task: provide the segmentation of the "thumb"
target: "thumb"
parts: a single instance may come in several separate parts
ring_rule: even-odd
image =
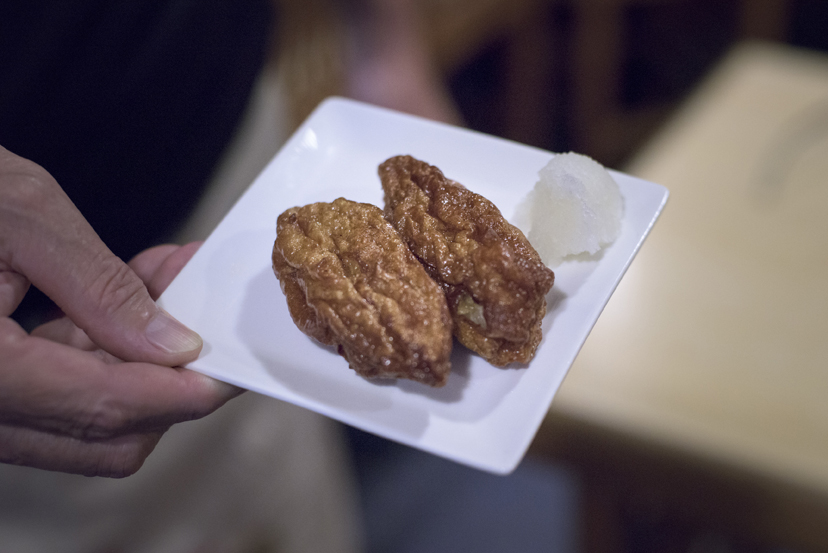
[[[124,360],[149,362],[171,366],[181,365],[195,358],[203,345],[200,337],[157,306],[139,277],[121,260],[108,249],[57,183],[45,170],[0,148],[0,259],[51,297],[70,319],[88,335],[99,347]]]
[[[46,293],[51,295],[66,314],[77,326],[84,330],[89,338],[104,350],[126,361],[142,361],[171,366],[183,365],[197,356],[202,346],[201,338],[158,306],[152,299],[144,283],[127,264],[113,255],[99,239],[97,244],[92,248],[88,242],[84,245],[88,251],[78,253],[75,259],[90,256],[89,263],[81,273],[81,278],[40,284],[32,277],[33,282]]]

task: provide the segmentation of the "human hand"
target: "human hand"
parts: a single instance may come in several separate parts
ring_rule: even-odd
[[[205,416],[239,393],[238,389],[182,368],[174,368],[196,358],[202,346],[200,337],[160,309],[154,301],[193,254],[198,245],[157,247],[141,253],[128,266],[109,251],[48,172],[0,147],[0,462],[89,475],[124,477],[137,471],[163,434],[172,424]],[[32,282],[62,309],[67,316],[39,327],[28,334],[10,318]]]

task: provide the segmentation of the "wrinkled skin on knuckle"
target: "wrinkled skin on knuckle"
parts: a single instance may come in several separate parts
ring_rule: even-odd
[[[37,214],[41,213],[53,198],[57,184],[47,172],[35,164],[21,160],[12,168],[4,168],[0,174],[0,255],[7,260],[11,251],[10,241],[14,236],[11,232],[17,233],[28,229],[36,224],[34,220]]]
[[[96,463],[84,474],[87,476],[93,476],[113,478],[124,478],[136,474],[157,445],[160,435],[146,434],[128,436],[121,444],[114,444],[105,453],[96,459]]]
[[[3,438],[13,445],[9,447],[0,448],[0,463],[75,474],[91,477],[123,478],[136,473],[142,466],[157,444],[163,432],[130,435],[108,441],[86,441],[59,435],[49,438],[47,433],[33,433],[25,428],[1,427]]]
[[[96,274],[91,275],[89,287],[90,296],[97,300],[97,304],[105,307],[108,315],[125,309],[130,310],[137,306],[143,305],[147,294],[146,289],[141,281],[134,275],[129,267],[114,255],[109,254],[96,265]],[[144,318],[150,317],[150,313],[138,312]]]
[[[115,393],[100,393],[95,400],[88,402],[84,412],[77,417],[78,422],[71,434],[81,439],[113,439],[137,432],[165,432],[171,423],[183,422],[202,418],[212,413],[229,399],[223,396],[218,389],[212,386],[205,387],[203,382],[195,381],[188,387],[181,390],[181,402],[173,412],[160,412],[151,417],[145,416],[123,404]]]
[[[35,163],[22,159],[18,159],[13,162],[5,164],[0,172],[0,203],[8,213],[17,213],[26,214],[41,211],[45,205],[57,195],[60,189],[54,178],[44,169]]]
[[[109,396],[102,396],[87,406],[83,413],[79,415],[73,425],[68,430],[69,434],[76,438],[83,440],[93,440],[108,439],[120,436],[133,429],[136,423],[120,405],[116,398]]]

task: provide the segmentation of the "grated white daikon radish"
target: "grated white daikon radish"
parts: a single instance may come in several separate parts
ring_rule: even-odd
[[[539,173],[539,180],[516,209],[515,225],[522,230],[547,266],[556,267],[568,256],[583,254],[595,254],[603,247],[615,241],[620,233],[623,210],[623,201],[617,183],[604,167],[587,156],[573,153],[557,154]]]

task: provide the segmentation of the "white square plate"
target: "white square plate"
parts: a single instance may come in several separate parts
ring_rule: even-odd
[[[409,381],[374,383],[355,375],[343,358],[302,334],[292,322],[283,294],[270,266],[276,217],[289,207],[343,197],[382,206],[383,196],[376,168],[382,161],[396,154],[409,154],[441,168],[445,175],[493,201],[509,219],[521,199],[535,184],[538,172],[554,154],[516,143],[339,98],[326,100],[301,126],[241,198],[159,300],[165,309],[204,337],[204,352],[189,367],[218,379],[319,412],[350,425],[493,473],[510,473],[522,459],[566,373],[601,312],[665,204],[668,194],[664,187],[614,172],[626,204],[620,239],[592,260],[568,261],[556,269],[556,282],[549,296],[542,343],[529,367],[499,369],[455,343],[450,380],[444,388],[434,389]]]

